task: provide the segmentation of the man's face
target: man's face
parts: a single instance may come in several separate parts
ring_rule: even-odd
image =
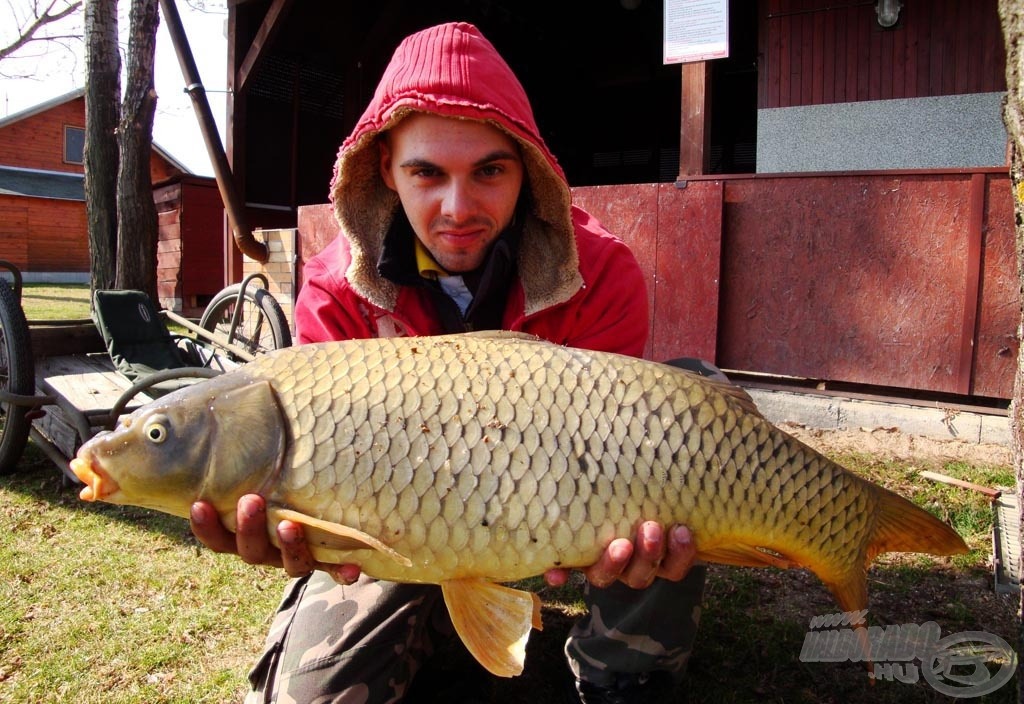
[[[440,266],[452,274],[472,271],[482,264],[491,245],[512,220],[523,180],[523,165],[516,142],[497,128],[481,122],[414,113],[401,121],[381,139],[381,173],[386,184],[397,193],[415,233]]]

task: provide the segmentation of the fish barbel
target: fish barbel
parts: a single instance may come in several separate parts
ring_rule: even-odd
[[[80,498],[147,507],[184,517],[197,498],[213,502],[228,528],[234,528],[236,500],[248,492],[266,497],[269,534],[276,543],[275,525],[285,519],[301,523],[314,556],[324,563],[357,563],[367,575],[386,580],[440,584],[457,631],[483,666],[504,677],[521,673],[530,626],[540,628],[538,596],[498,584],[540,574],[550,568],[592,565],[612,539],[632,536],[643,519],[689,526],[699,559],[741,566],[808,567],[827,585],[845,612],[867,607],[866,568],[879,552],[900,551],[946,555],[967,551],[960,536],[940,520],[898,495],[849,472],[765,421],[742,389],[672,367],[619,355],[569,348],[514,333],[479,334],[361,340],[304,345],[267,353],[241,368],[162,397],[122,419],[117,429],[85,442],[70,466],[85,486]]]

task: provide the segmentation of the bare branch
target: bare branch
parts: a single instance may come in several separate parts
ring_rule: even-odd
[[[81,8],[82,4],[80,0],[71,1],[67,0],[50,0],[41,13],[37,11],[40,7],[36,6],[37,12],[32,22],[27,26],[21,29],[18,37],[9,45],[5,47],[0,47],[0,61],[14,54],[32,42],[47,41],[54,39],[81,39],[80,36],[70,35],[38,36],[39,31],[44,27],[60,21],[74,14]],[[66,3],[63,7],[55,10],[59,3]]]

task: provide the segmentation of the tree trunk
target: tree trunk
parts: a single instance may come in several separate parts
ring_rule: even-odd
[[[86,119],[84,154],[85,190],[92,291],[115,286],[117,228],[116,215],[117,211],[116,198],[119,157],[116,133],[118,126],[121,64],[118,47],[117,0],[88,0],[85,7],[84,27],[86,43],[87,66],[85,95]]]
[[[121,157],[117,181],[117,288],[143,290],[156,301],[156,246],[158,238],[158,220],[153,198],[151,175],[152,132],[157,100],[154,84],[154,70],[156,34],[159,21],[158,0],[132,0],[126,86],[118,135]]]
[[[1015,241],[1018,265],[1019,293],[1024,302],[1024,7],[1019,0],[999,0],[998,7],[1006,48],[1006,66],[1007,94],[1004,110],[1004,121],[1008,134],[1011,153],[1010,176],[1015,211],[1016,231]],[[1010,413],[1011,442],[1016,473],[1016,488],[1019,505],[1024,511],[1024,346],[1020,348]],[[1019,697],[1024,701],[1024,664],[1018,659],[1018,681]],[[1024,652],[1024,624],[1018,623],[1018,652]],[[1024,586],[1022,586],[1020,598],[1024,609]]]

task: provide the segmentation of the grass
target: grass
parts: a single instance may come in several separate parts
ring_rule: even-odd
[[[87,284],[63,284],[57,285],[47,284],[25,283],[22,290],[22,307],[28,321],[85,319],[89,319],[89,303],[90,289]]]
[[[248,567],[235,558],[213,554],[195,543],[184,520],[140,509],[81,503],[63,483],[59,472],[30,446],[17,475],[0,479],[0,529],[6,538],[0,546],[0,580],[10,591],[0,603],[0,701],[21,702],[238,702],[244,689],[246,668],[253,661],[286,578],[275,570]]]

